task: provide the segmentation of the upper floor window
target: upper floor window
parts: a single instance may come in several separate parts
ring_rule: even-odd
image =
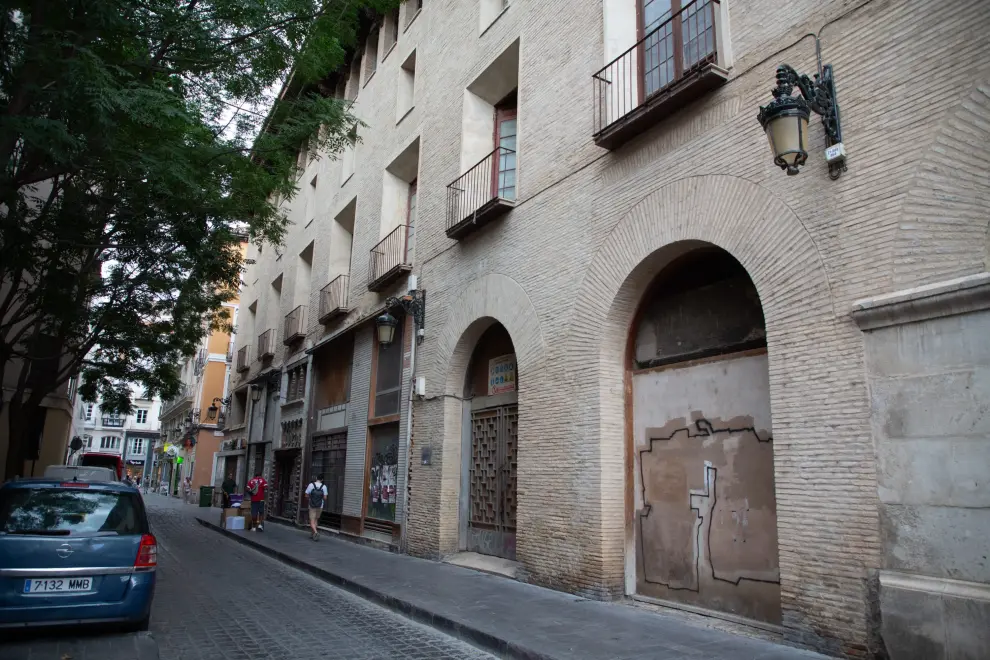
[[[496,197],[508,200],[516,200],[517,126],[517,109],[516,96],[514,92],[509,98],[499,104],[496,108],[494,147],[498,152],[498,167],[494,184]]]
[[[93,418],[94,408],[94,404],[90,403],[83,405],[81,412],[82,418],[86,421],[91,421]]]
[[[136,454],[140,454],[144,453],[145,447],[145,440],[142,438],[134,438],[131,443],[131,453]]]
[[[295,401],[303,398],[305,393],[306,377],[306,367],[303,365],[289,370],[286,397],[287,402]]]
[[[368,82],[377,70],[378,58],[379,28],[376,26],[371,32],[368,37],[367,43],[366,60],[366,70],[364,80],[364,85]]]
[[[124,423],[123,418],[119,414],[115,413],[108,414],[104,414],[102,420],[102,425],[110,427],[122,427]]]
[[[115,436],[103,436],[100,440],[100,449],[119,450],[120,448],[120,438]]]
[[[143,424],[147,423],[148,419],[148,409],[138,409],[136,413],[136,423]]]
[[[88,435],[84,435],[82,439],[83,439],[83,447],[86,449],[92,449],[93,444],[93,440],[92,436]]]
[[[608,63],[592,77],[594,96],[594,136],[597,144],[610,149],[617,147],[727,80],[731,59],[728,49],[727,16],[726,4],[713,0],[635,0],[635,20],[629,11],[606,11],[604,26],[605,59]],[[619,5],[618,0],[611,0],[610,4]]]
[[[405,4],[405,28],[408,28],[409,26],[423,8],[424,0],[408,0]]]
[[[399,8],[395,8],[385,19],[384,34],[384,47],[385,51],[383,59],[397,43],[399,35]]]

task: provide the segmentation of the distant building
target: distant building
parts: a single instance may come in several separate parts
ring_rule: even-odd
[[[179,494],[184,479],[190,477],[193,490],[206,485],[220,485],[215,480],[216,464],[215,454],[220,451],[224,438],[223,430],[228,413],[227,392],[236,328],[239,321],[239,299],[235,299],[223,304],[235,333],[217,330],[205,333],[195,354],[177,365],[182,383],[182,388],[177,396],[164,402],[161,411],[161,436],[154,449],[156,467],[152,480],[154,484],[168,483],[170,494]],[[243,483],[243,466],[238,478]],[[238,461],[235,455],[233,459],[235,469]]]
[[[132,412],[128,415],[121,415],[103,410],[100,402],[86,402],[76,397],[69,437],[66,462],[75,462],[85,453],[115,454],[121,457],[124,462],[126,473],[136,480],[142,480],[150,467],[148,463],[148,449],[158,436],[161,401],[156,397],[148,398],[140,386],[132,385]],[[75,452],[68,446],[73,437],[79,437],[82,442],[82,448]]]

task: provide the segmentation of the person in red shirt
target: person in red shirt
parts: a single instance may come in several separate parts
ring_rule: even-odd
[[[258,471],[255,476],[247,483],[247,491],[251,498],[252,531],[263,531],[263,527],[264,507],[267,482],[262,476],[261,471]]]

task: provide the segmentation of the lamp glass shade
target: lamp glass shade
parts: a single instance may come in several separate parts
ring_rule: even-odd
[[[252,388],[251,397],[252,401],[256,402],[260,401],[261,397],[261,388],[256,386]]]
[[[207,419],[211,421],[216,419],[218,411],[216,404],[211,404],[207,409]]]
[[[786,170],[789,175],[798,174],[798,168],[806,162],[808,145],[808,128],[809,118],[808,113],[793,109],[781,113],[767,122],[764,128],[774,155],[774,163]]]
[[[395,331],[399,321],[387,311],[377,318],[376,322],[378,343],[384,346],[388,346],[394,341]]]

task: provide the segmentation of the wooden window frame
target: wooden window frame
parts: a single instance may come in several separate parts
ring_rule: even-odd
[[[518,199],[518,172],[519,166],[518,133],[518,107],[514,92],[511,101],[501,103],[495,106],[493,134],[493,147],[495,162],[492,168],[492,199],[497,198],[499,194],[498,177],[503,172],[500,168],[501,158],[500,150],[501,133],[500,129],[503,121],[516,120],[516,149],[514,149],[515,162],[516,182],[513,187],[517,191],[514,199]]]

